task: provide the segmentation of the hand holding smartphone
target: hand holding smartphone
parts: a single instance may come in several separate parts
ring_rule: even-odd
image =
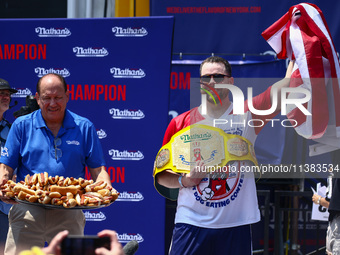
[[[77,254],[86,255],[95,255],[95,250],[100,247],[104,247],[109,250],[110,250],[110,237],[106,236],[102,237],[94,236],[80,236],[70,235],[63,239],[63,240],[61,244],[61,254],[64,255],[79,255]]]

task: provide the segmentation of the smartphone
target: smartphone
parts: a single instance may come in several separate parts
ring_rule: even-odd
[[[86,255],[95,255],[95,249],[100,247],[104,247],[109,250],[110,250],[110,238],[108,237],[102,237],[87,235],[83,236],[69,235],[62,241],[61,246],[61,254],[64,255],[79,255],[77,254]]]

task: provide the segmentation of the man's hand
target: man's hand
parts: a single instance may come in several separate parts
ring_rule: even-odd
[[[104,230],[98,233],[99,238],[100,237],[102,237],[106,236],[110,237],[110,246],[111,246],[110,250],[106,250],[108,249],[102,247],[95,250],[95,254],[100,255],[124,255],[123,249],[117,238],[117,234],[115,231],[109,230]]]
[[[206,166],[203,161],[197,161],[195,166],[190,169],[190,173],[183,176],[182,179],[182,183],[184,187],[192,187],[198,185],[201,181],[207,174],[207,170]]]
[[[15,182],[16,177],[13,176],[13,172],[14,172],[12,168],[4,164],[0,164],[0,187],[1,187],[7,183],[7,181],[13,178],[15,178],[14,180]],[[6,198],[0,188],[0,199],[5,202],[3,199],[7,199],[8,201],[8,198]]]
[[[2,190],[3,184],[4,186],[7,182],[7,180],[5,179],[1,179],[0,182],[0,188],[1,186],[0,191],[0,199],[2,200],[6,198],[5,195]]]
[[[2,188],[7,182],[7,180],[6,179],[2,179],[2,181],[0,183],[0,200],[8,204],[17,204],[17,202],[13,199],[6,196],[5,197],[5,192],[3,192]]]
[[[101,181],[101,180],[107,183],[107,188],[113,188],[112,186],[110,177],[105,168],[105,166],[100,166],[102,167],[94,168],[89,168],[89,170],[91,174],[92,179],[95,181]]]

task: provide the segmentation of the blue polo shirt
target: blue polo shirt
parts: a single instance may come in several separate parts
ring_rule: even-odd
[[[0,163],[4,163],[14,169],[17,168],[17,182],[23,180],[27,174],[33,175],[35,173],[48,172],[52,177],[57,175],[67,177],[84,178],[86,165],[92,168],[103,166],[105,162],[101,145],[95,128],[92,122],[66,109],[64,120],[56,138],[47,127],[39,109],[33,113],[19,117],[13,123],[7,138],[6,144],[1,154]]]

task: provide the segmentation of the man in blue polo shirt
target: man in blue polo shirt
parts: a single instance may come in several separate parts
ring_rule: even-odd
[[[46,172],[51,176],[57,175],[67,177],[84,178],[86,165],[94,180],[103,180],[111,187],[110,177],[106,171],[103,153],[94,125],[88,120],[66,109],[69,98],[69,93],[66,82],[62,76],[55,74],[47,74],[38,81],[36,97],[40,109],[30,114],[20,117],[15,120],[9,133],[8,138],[0,159],[0,183],[12,178],[13,170],[17,168],[17,181],[23,180],[27,174]],[[46,242],[50,242],[53,237],[62,230],[68,230],[71,235],[82,235],[85,227],[85,218],[82,210],[64,210],[56,209],[52,210],[33,205],[19,204],[14,204],[9,214],[9,228],[5,250],[5,254],[16,254],[21,250],[36,246],[43,247]]]
[[[4,147],[11,125],[4,117],[4,113],[9,109],[9,105],[11,100],[11,94],[15,93],[18,91],[10,87],[9,83],[5,79],[0,79],[0,138],[1,152]],[[11,204],[7,204],[1,201],[0,202],[0,230],[1,228],[0,235],[0,254],[3,254],[4,247],[7,236],[8,228],[8,213],[11,207]]]

